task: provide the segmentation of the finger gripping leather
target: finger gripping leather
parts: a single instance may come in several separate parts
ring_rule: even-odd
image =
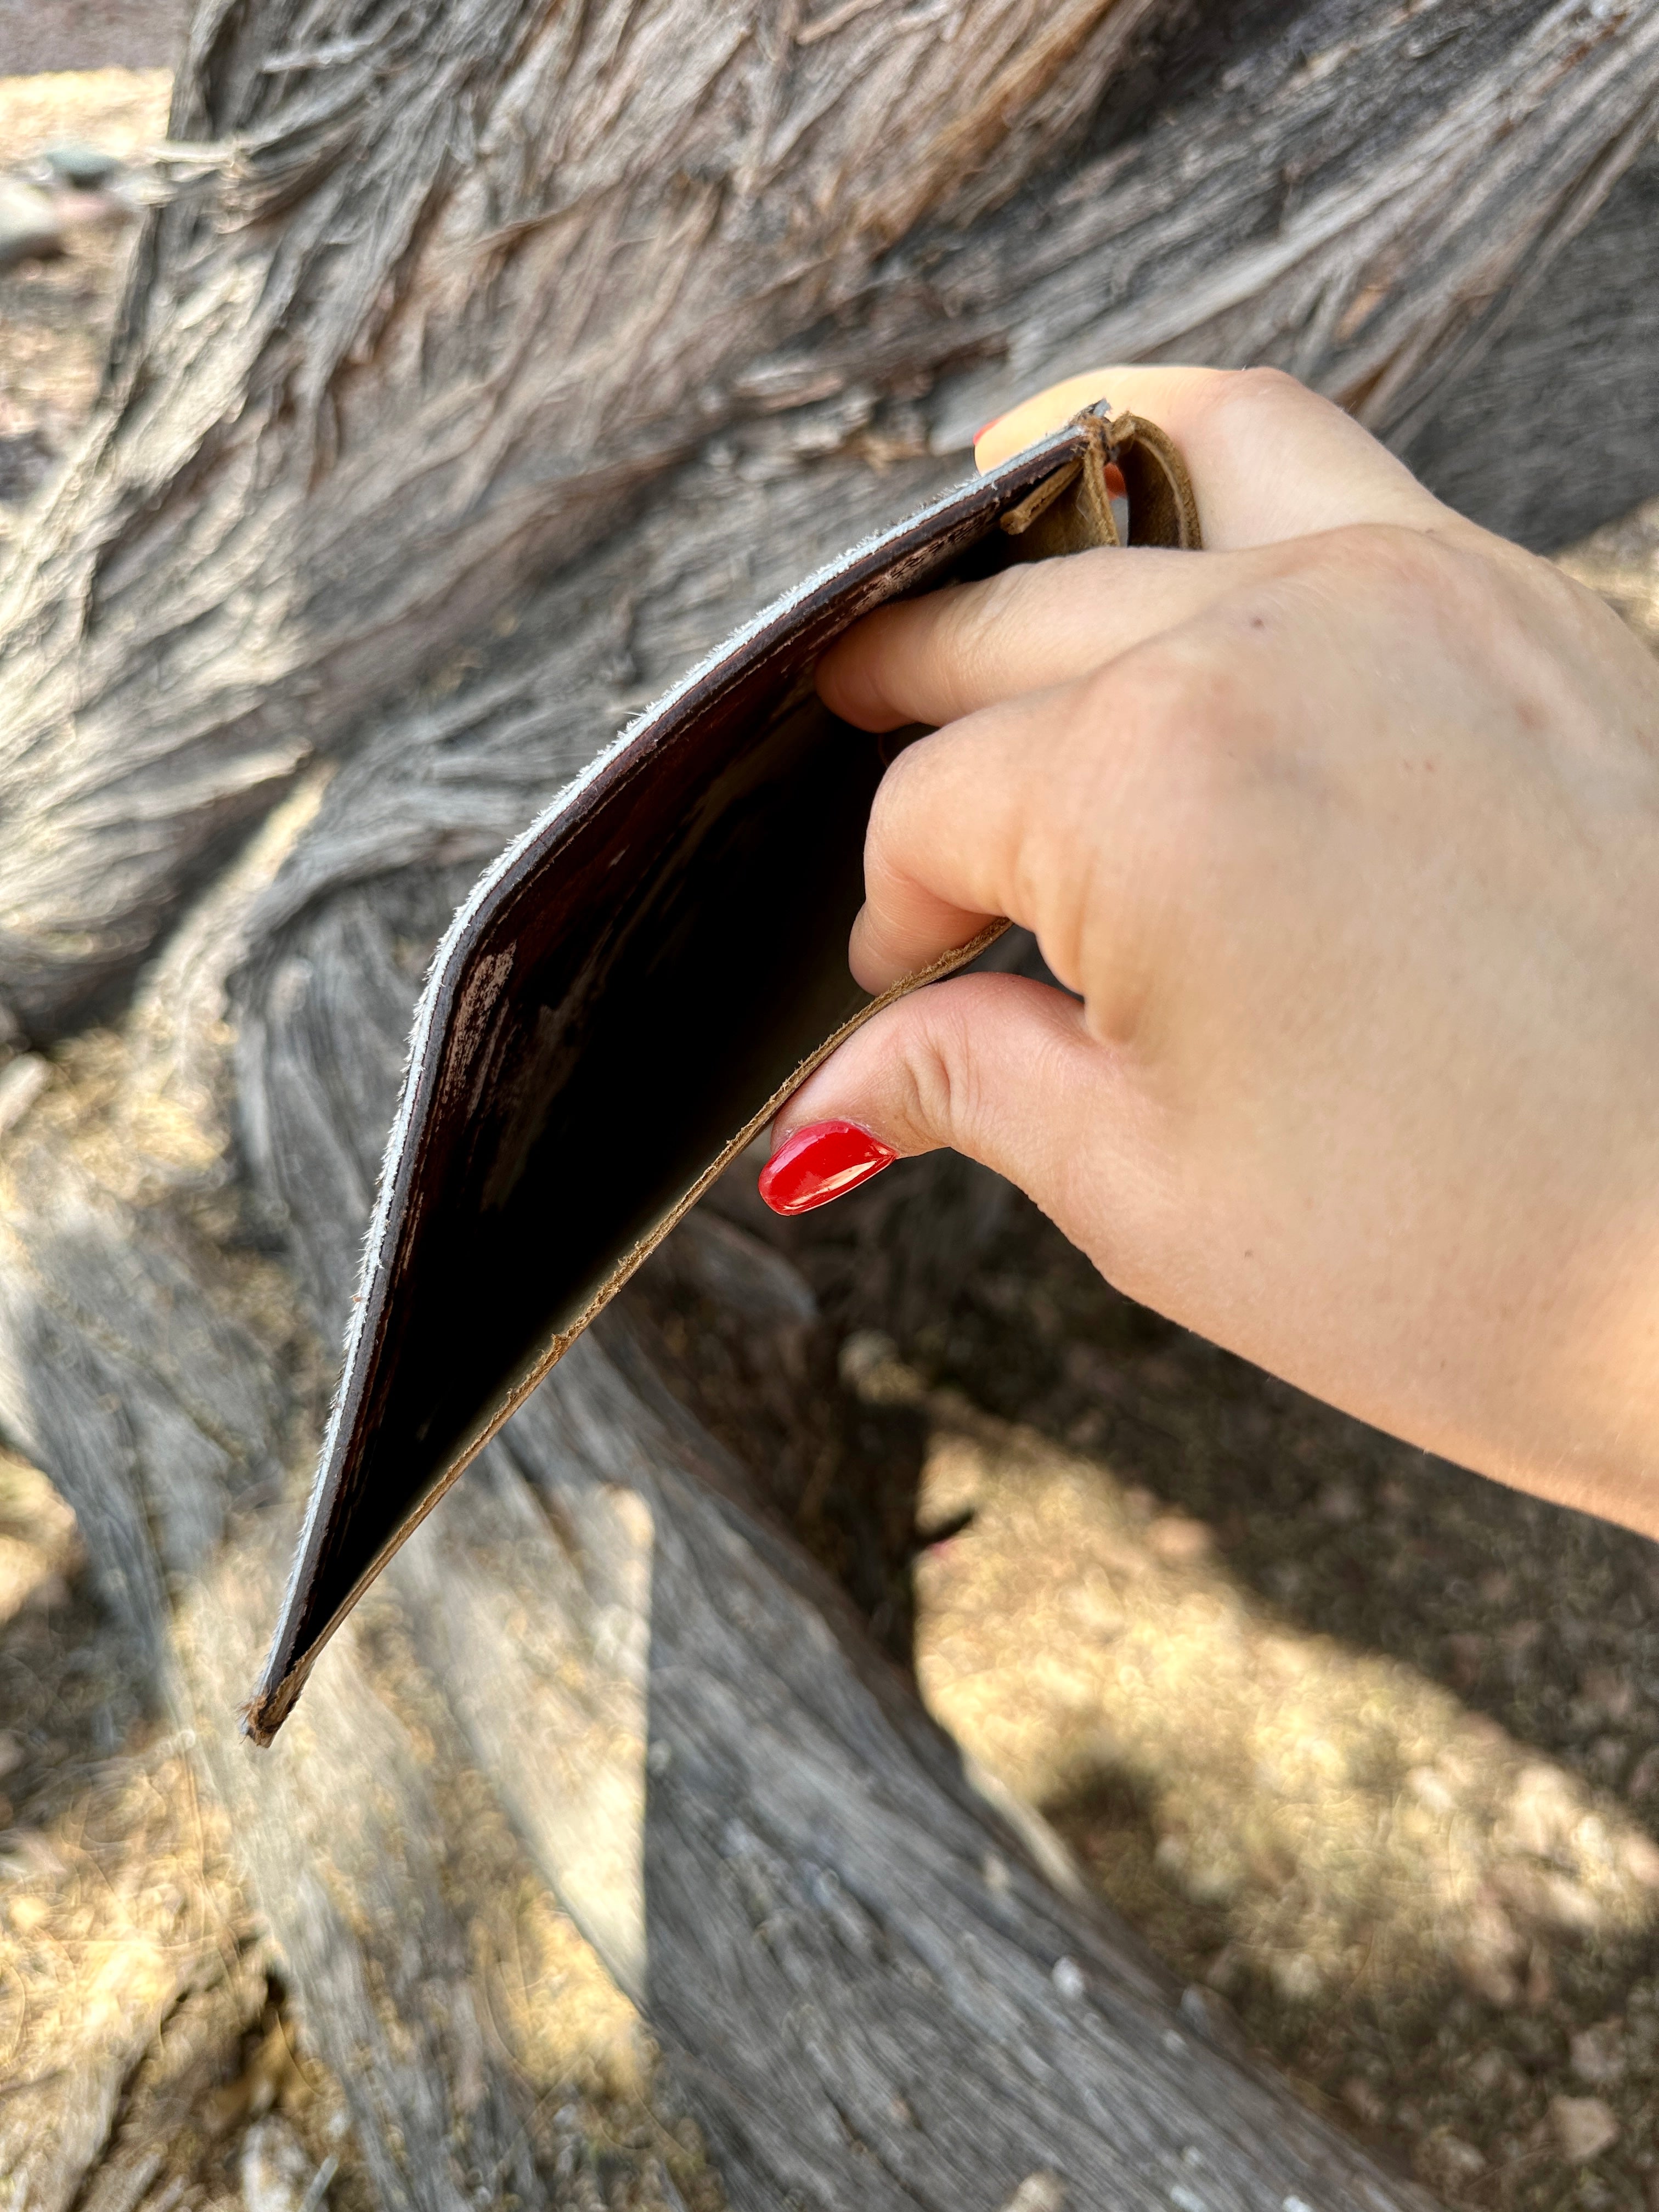
[[[863,837],[884,763],[883,741],[837,720],[817,696],[812,668],[823,648],[866,611],[896,597],[992,573],[1009,562],[1119,544],[1104,468],[1115,462],[1128,485],[1131,544],[1197,546],[1197,508],[1176,449],[1153,425],[1093,408],[1046,441],[850,552],[784,597],[722,645],[594,763],[484,874],[440,946],[416,1017],[404,1092],[386,1153],[337,1393],[276,1638],[243,1723],[256,1742],[270,1742],[327,1638],[388,1558],[669,1230],[839,1042],[886,1003],[975,959],[1006,925],[1000,921],[873,1000],[850,976],[846,945],[863,896]]]

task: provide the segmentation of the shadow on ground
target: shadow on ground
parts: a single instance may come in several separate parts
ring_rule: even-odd
[[[1024,1199],[975,1168],[946,1159],[903,1164],[854,1200],[793,1224],[764,1216],[740,1167],[715,1203],[811,1283],[820,1317],[760,1331],[672,1263],[643,1288],[702,1413],[768,1481],[776,1506],[841,1579],[964,1748],[1049,1816],[1099,1887],[1181,1974],[1219,1991],[1304,2094],[1462,2206],[1602,2209],[1659,2203],[1659,1547],[1577,1515],[1525,1499],[1340,1416],[1116,1296]]]

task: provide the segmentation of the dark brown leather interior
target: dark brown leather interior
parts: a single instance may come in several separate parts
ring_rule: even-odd
[[[452,933],[423,1006],[337,1403],[283,1617],[246,1726],[263,1742],[280,1726],[319,1646],[379,1566],[684,1209],[818,1060],[873,1007],[847,969],[848,935],[863,896],[862,845],[872,801],[893,744],[840,722],[816,697],[811,665],[826,642],[875,604],[1006,565],[1118,542],[1105,467],[1121,467],[1128,490],[1131,542],[1195,546],[1197,515],[1178,456],[1153,427],[1094,414],[846,560],[718,655],[487,876]],[[992,932],[902,988],[971,959]]]

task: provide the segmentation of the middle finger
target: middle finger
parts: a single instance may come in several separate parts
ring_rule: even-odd
[[[1287,563],[1285,548],[1269,547],[1233,553],[1196,553],[1151,548],[1100,549],[1015,567],[984,581],[960,585],[874,611],[846,633],[820,659],[817,677],[818,693],[834,713],[859,727],[879,732],[917,722],[937,726],[991,704],[1080,679],[1127,651],[1209,610],[1243,584],[1279,574]]]

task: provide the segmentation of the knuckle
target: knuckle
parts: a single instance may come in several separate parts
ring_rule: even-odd
[[[866,854],[878,853],[894,844],[917,796],[920,779],[926,775],[928,765],[926,753],[929,740],[924,737],[903,746],[884,767],[872,803],[866,832]]]
[[[1281,368],[1260,366],[1219,373],[1207,396],[1210,406],[1218,412],[1251,412],[1269,408],[1278,410],[1291,405],[1323,404],[1299,380]]]
[[[1251,396],[1270,395],[1280,398],[1292,394],[1301,398],[1308,397],[1308,387],[1291,373],[1273,366],[1256,365],[1232,372],[1228,381],[1233,392]]]
[[[1117,733],[1115,747],[1125,767],[1152,794],[1190,783],[1194,775],[1233,757],[1245,742],[1259,739],[1266,724],[1252,705],[1251,688],[1240,683],[1237,663],[1224,638],[1208,626],[1152,641],[1086,679],[1079,694],[1079,719],[1097,732],[1104,726]]]
[[[1398,623],[1405,634],[1482,635],[1519,609],[1516,580],[1477,543],[1463,543],[1443,532],[1392,523],[1363,523],[1346,526],[1311,543],[1303,559],[1315,569],[1315,580],[1351,596],[1387,623]]]
[[[1303,565],[1329,564],[1348,577],[1358,576],[1367,583],[1395,581],[1407,588],[1437,582],[1473,565],[1471,556],[1433,532],[1395,522],[1361,521],[1336,527],[1308,542],[1299,550]]]
[[[960,1008],[960,994],[943,991],[922,995],[910,1047],[902,1061],[900,1111],[908,1127],[920,1137],[959,1134],[971,1126],[971,1058]]]

